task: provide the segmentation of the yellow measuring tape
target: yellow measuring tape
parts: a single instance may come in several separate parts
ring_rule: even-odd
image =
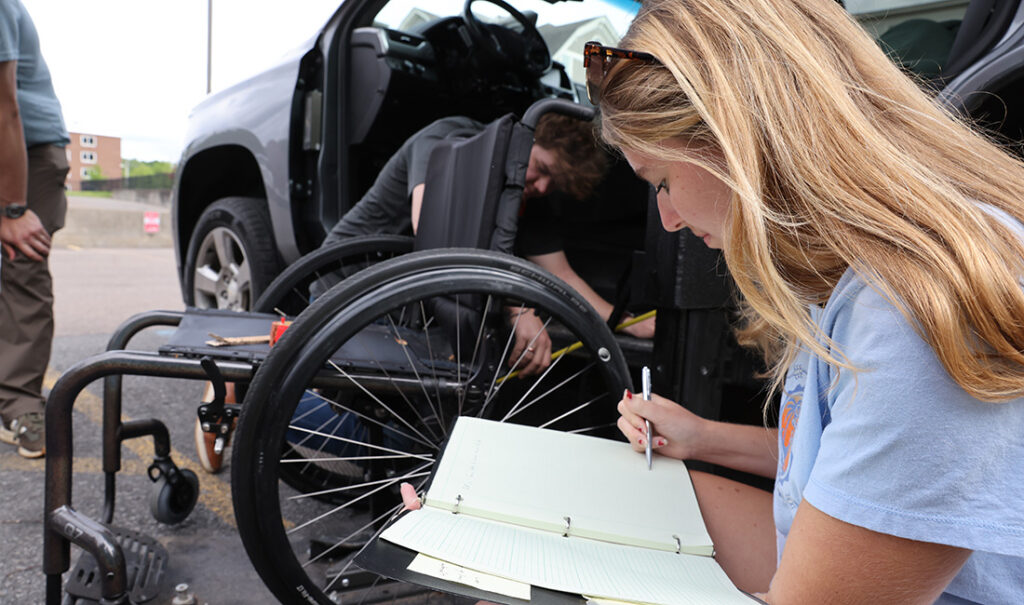
[[[625,321],[617,325],[613,331],[619,332],[631,326],[656,316],[656,309],[650,311]],[[582,341],[578,341],[570,345],[552,353],[551,358],[552,362],[564,355],[579,349],[583,346]],[[497,384],[500,384],[507,380],[517,376],[520,370],[516,370],[502,377],[497,380]]]

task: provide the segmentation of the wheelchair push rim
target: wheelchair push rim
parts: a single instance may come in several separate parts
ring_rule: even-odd
[[[614,431],[615,403],[623,389],[631,387],[628,369],[611,333],[597,314],[569,287],[527,262],[493,252],[415,253],[358,274],[317,301],[299,317],[265,361],[247,395],[234,444],[232,482],[236,516],[244,545],[264,583],[284,602],[310,602],[303,594],[327,604],[343,590],[340,580],[350,569],[350,549],[370,536],[400,509],[396,485],[405,480],[421,488],[455,416],[469,414],[557,429]],[[510,360],[513,322],[507,309],[535,308],[550,326],[583,342],[581,349],[553,361],[546,372],[530,378],[505,378],[522,360]],[[297,484],[295,469],[304,467],[334,477],[334,481]],[[361,467],[364,476],[341,479],[341,463]],[[363,340],[386,345],[371,352]],[[308,544],[320,544],[312,555]]]

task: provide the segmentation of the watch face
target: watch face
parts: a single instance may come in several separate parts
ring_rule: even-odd
[[[24,214],[27,209],[26,205],[20,204],[12,204],[4,207],[3,212],[5,217],[15,219],[20,217]]]

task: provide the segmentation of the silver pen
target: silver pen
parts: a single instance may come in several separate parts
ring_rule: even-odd
[[[650,401],[652,392],[651,377],[651,373],[649,367],[645,366],[642,369],[642,397],[644,401]],[[650,421],[645,418],[646,440],[645,452],[648,469],[651,470],[652,466],[652,429]]]

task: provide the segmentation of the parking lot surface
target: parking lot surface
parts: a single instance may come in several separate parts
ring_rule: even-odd
[[[192,429],[203,385],[195,380],[125,377],[123,390],[124,416],[131,419],[159,418],[168,425],[175,462],[199,475],[201,495],[194,512],[182,523],[173,527],[158,522],[151,516],[149,502],[153,484],[145,474],[152,457],[152,441],[146,438],[124,442],[122,471],[118,475],[114,524],[153,537],[167,549],[169,557],[162,593],[152,603],[172,603],[175,584],[187,582],[198,603],[258,605],[276,603],[250,566],[235,528],[230,495],[230,459],[221,475],[210,475],[201,470],[195,457]],[[111,332],[132,314],[153,309],[181,310],[182,306],[171,248],[127,249],[69,248],[53,250],[51,264],[55,285],[56,338],[45,387],[50,388],[62,372],[85,359],[104,351]],[[41,570],[44,460],[23,460],[10,445],[0,444],[0,540],[4,544],[0,567],[0,605],[43,603],[45,578]],[[101,390],[99,381],[83,391],[74,408],[74,444],[73,507],[95,519],[101,516],[103,492],[100,451]],[[149,328],[134,338],[129,347],[154,351],[171,333],[167,328]],[[443,604],[461,602],[438,594],[422,594],[390,602]],[[77,548],[72,550],[72,566],[78,558]]]

